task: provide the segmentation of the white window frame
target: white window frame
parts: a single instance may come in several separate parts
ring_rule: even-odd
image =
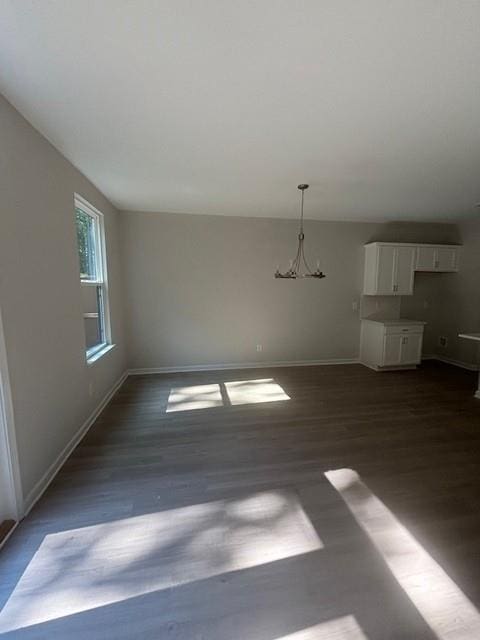
[[[5,341],[1,310],[0,308],[0,481],[3,487],[3,496],[0,517],[0,524],[3,519],[11,519],[17,522],[25,515],[25,503],[22,493],[13,408]],[[9,536],[13,531],[13,527],[0,544],[0,548],[5,544]]]
[[[80,209],[93,218],[95,222],[96,234],[95,232],[96,268],[96,280],[89,280],[80,278],[80,283],[81,287],[87,286],[100,287],[102,298],[103,318],[98,318],[103,326],[103,341],[88,350],[85,343],[85,349],[87,364],[92,364],[113,348],[111,332],[110,311],[108,288],[108,278],[106,256],[106,250],[104,217],[102,213],[81,196],[75,193],[74,196],[74,211],[75,229],[76,227],[76,208]]]

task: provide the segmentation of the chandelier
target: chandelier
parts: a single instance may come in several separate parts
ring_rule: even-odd
[[[300,278],[323,278],[327,276],[320,270],[320,265],[317,260],[317,269],[313,273],[306,260],[304,252],[304,233],[303,228],[304,206],[304,191],[309,188],[309,184],[301,184],[297,186],[301,193],[301,205],[300,228],[298,236],[298,246],[295,259],[290,261],[290,266],[288,270],[282,273],[277,266],[275,274],[275,278],[297,279]],[[305,269],[304,273],[300,273],[302,262]]]

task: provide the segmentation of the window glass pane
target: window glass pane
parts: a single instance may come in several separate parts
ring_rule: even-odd
[[[96,347],[100,347],[106,343],[104,320],[103,289],[102,285],[95,286],[89,285],[82,285],[83,314],[86,340],[86,345],[87,353],[94,351]]]
[[[108,299],[103,262],[103,216],[80,197],[75,195],[75,222],[77,237],[80,273],[81,279],[82,317],[85,333],[86,356],[88,360],[98,353],[110,342],[110,329],[108,325]]]
[[[81,209],[76,207],[76,221],[77,237],[79,254],[80,272],[82,280],[97,280],[99,276],[97,265],[98,256],[97,255],[97,222],[95,218],[85,212]]]

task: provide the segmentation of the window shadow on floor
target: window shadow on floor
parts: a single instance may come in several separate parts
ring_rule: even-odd
[[[41,545],[28,573],[13,592],[0,617],[0,630],[7,631],[1,638],[77,638],[88,632],[88,638],[103,638],[108,627],[109,637],[176,638],[228,638],[232,640],[278,640],[301,632],[306,640],[335,637],[339,639],[382,640],[395,637],[399,629],[405,630],[405,637],[431,640],[435,637],[400,587],[338,494],[325,479],[299,491],[271,491],[244,495],[242,499],[186,507],[174,514],[167,510],[140,522],[123,521],[123,526],[110,527],[111,540],[104,529],[91,527],[61,534],[42,552]],[[67,615],[61,615],[62,610],[74,611]],[[98,605],[107,598],[115,601]],[[178,523],[169,529],[172,519]],[[154,521],[163,523],[155,529]]]

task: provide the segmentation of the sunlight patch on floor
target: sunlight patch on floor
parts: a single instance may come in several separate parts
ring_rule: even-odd
[[[268,379],[262,379],[239,381],[225,382],[225,386],[230,401],[232,405],[237,405],[280,401],[289,400],[290,398],[284,391],[281,386],[277,384],[272,378]]]
[[[281,387],[271,379],[241,380],[215,384],[196,385],[172,388],[169,395],[166,412],[186,411],[233,405],[253,404],[289,400],[290,398]]]
[[[283,490],[253,494],[241,499],[217,501],[149,514],[47,535],[24,572],[0,615],[0,633],[38,624],[148,593],[193,582],[232,571],[244,569],[321,549],[322,543],[294,492]]]
[[[368,488],[361,480],[356,472],[350,469],[339,469],[326,472],[325,476],[342,497],[357,521],[371,539],[382,556],[396,579],[439,640],[472,640],[480,637],[480,615],[476,608],[448,575],[395,517],[392,513]]]
[[[218,384],[209,384],[205,385],[201,385],[173,388],[170,392],[166,412],[170,412],[192,410],[202,409],[215,407],[223,405],[222,395]]]
[[[278,638],[275,640],[368,640],[353,616],[349,615],[321,623]]]

